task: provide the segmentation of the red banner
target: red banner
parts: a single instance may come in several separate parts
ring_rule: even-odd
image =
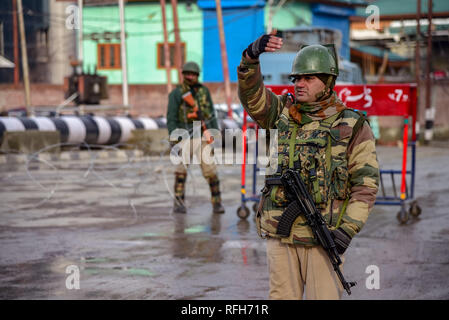
[[[402,116],[406,117],[410,115],[414,116],[414,108],[416,101],[415,85],[411,84],[377,84],[373,85],[336,85],[335,90],[340,99],[349,107],[355,109],[366,112],[368,116]],[[294,85],[267,85],[266,87],[271,90],[276,94],[280,95],[289,92],[294,94]]]

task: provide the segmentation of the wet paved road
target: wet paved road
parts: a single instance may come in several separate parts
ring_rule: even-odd
[[[240,203],[240,166],[221,166],[219,170],[226,214],[217,216],[211,213],[208,187],[197,166],[193,166],[187,184],[188,215],[171,215],[173,174],[167,158],[152,157],[118,162],[96,161],[41,163],[37,169],[33,163],[27,171],[23,164],[15,166],[0,165],[0,244],[0,298],[5,299],[267,299],[268,279],[264,241],[258,238],[252,217],[247,220],[240,220],[235,213]],[[358,282],[351,296],[343,299],[449,299],[449,293],[449,186],[449,172],[445,169],[449,162],[449,146],[418,148],[416,196],[423,211],[419,219],[414,219],[405,225],[399,225],[396,219],[397,207],[387,206],[376,206],[365,227],[353,242],[347,253],[344,273],[347,279]],[[378,154],[382,167],[400,169],[401,149],[380,146]],[[80,269],[80,289],[66,289],[66,267],[73,265]],[[364,284],[369,275],[365,270],[372,265],[378,266],[380,275],[380,290],[369,290]]]

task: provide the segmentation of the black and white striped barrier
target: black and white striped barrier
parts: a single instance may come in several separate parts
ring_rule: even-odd
[[[166,128],[166,121],[163,117],[155,119],[142,117],[133,119],[128,117],[109,117],[87,116],[63,116],[59,117],[0,117],[0,142],[2,142],[4,131],[24,131],[28,130],[51,131],[60,131],[61,143],[71,143],[75,144],[84,142],[91,145],[112,145],[120,143],[125,143],[131,138],[132,130],[139,129],[152,130],[162,128]]]

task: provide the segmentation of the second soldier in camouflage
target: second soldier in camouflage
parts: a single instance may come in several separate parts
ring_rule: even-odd
[[[204,125],[201,129],[201,134],[206,135],[208,129],[218,129],[218,125],[211,96],[207,87],[197,81],[200,73],[200,67],[194,62],[186,62],[182,68],[183,82],[177,86],[169,95],[169,101],[167,111],[167,124],[169,135],[178,128],[185,129],[192,133],[194,121],[200,121]],[[221,199],[220,185],[215,162],[209,164],[205,162],[203,158],[199,156],[201,160],[200,166],[203,174],[209,185],[211,194],[211,200],[213,212],[221,214],[225,212]],[[174,200],[173,211],[176,213],[186,213],[185,198],[185,187],[187,176],[187,163],[179,163],[175,169]],[[193,138],[186,141],[185,147],[190,149],[190,155],[197,154],[202,154],[207,144],[205,141],[193,143]],[[186,94],[191,96],[191,100],[185,99]]]

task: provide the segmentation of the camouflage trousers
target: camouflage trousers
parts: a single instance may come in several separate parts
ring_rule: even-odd
[[[175,173],[175,184],[174,186],[175,198],[178,204],[183,204],[185,197],[185,186],[187,175],[186,173]],[[209,184],[210,189],[211,193],[211,200],[212,204],[221,203],[221,194],[219,184],[219,180],[216,174],[208,177],[205,177]]]
[[[269,272],[269,285],[270,287],[269,298],[277,300],[302,300],[305,292],[305,299],[310,300],[339,300],[343,292],[343,288],[334,270],[324,249],[320,246],[305,246],[281,243],[280,239],[272,238],[267,238],[267,253]],[[341,255],[342,265],[344,261],[344,257]]]
[[[187,174],[187,169],[190,163],[194,163],[192,158],[196,156],[196,160],[201,159],[199,162],[203,175],[206,179],[211,176],[216,175],[216,165],[214,161],[210,163],[209,159],[205,159],[205,154],[209,154],[208,149],[210,147],[206,142],[202,141],[200,143],[199,139],[192,139],[182,142],[184,143],[180,146],[181,150],[185,150],[190,151],[182,154],[183,161],[176,166],[175,173]]]
[[[209,163],[203,159],[202,155],[208,151],[204,149],[210,147],[203,141],[201,144],[197,141],[191,140],[186,142],[184,147],[190,148],[190,161],[194,155],[197,159],[201,158],[200,166],[204,177],[208,182],[210,188],[211,196],[211,200],[212,204],[221,203],[221,196],[218,177],[215,163]],[[184,201],[185,193],[185,184],[187,176],[187,169],[190,164],[181,163],[176,166],[175,172],[175,184],[174,188],[175,194],[176,199]]]

